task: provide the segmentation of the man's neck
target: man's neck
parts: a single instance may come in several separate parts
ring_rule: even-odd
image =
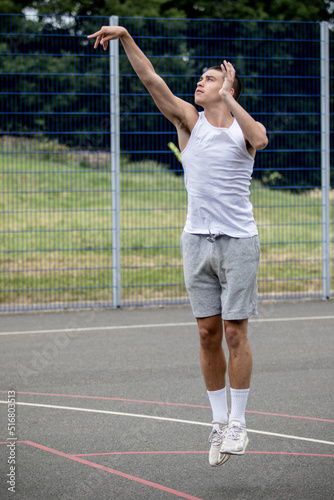
[[[232,124],[234,119],[227,107],[225,105],[223,106],[208,107],[204,108],[204,113],[206,118],[212,126],[217,127],[225,128],[229,128]]]

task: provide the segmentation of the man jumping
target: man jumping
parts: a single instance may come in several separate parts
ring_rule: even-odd
[[[95,38],[94,49],[101,45],[105,51],[110,40],[120,39],[132,67],[154,100],[161,113],[174,124],[177,131],[188,196],[187,218],[181,240],[185,283],[194,315],[197,321],[200,341],[200,361],[213,416],[213,426],[210,436],[209,462],[211,466],[221,465],[232,455],[244,455],[248,442],[245,419],[245,412],[249,391],[252,367],[252,356],[247,336],[248,317],[257,313],[257,274],[260,252],[258,234],[249,197],[249,190],[256,151],[265,148],[268,142],[265,127],[250,116],[237,101],[241,91],[241,83],[231,63],[224,60],[223,64],[209,68],[199,79],[195,92],[195,103],[205,111],[200,112],[191,104],[175,96],[164,81],[155,71],[151,63],[124,27],[113,27],[105,26],[87,38]],[[229,352],[228,371],[230,385],[231,411],[229,415],[228,410],[225,374],[227,369],[225,356],[222,346],[223,330]]]

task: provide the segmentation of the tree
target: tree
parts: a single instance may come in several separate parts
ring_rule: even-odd
[[[222,1],[202,0],[138,0],[134,2],[130,0],[17,0],[1,0],[0,13],[19,13],[26,7],[35,8],[40,14],[77,15],[100,15],[104,16],[115,15],[122,17],[175,17],[218,19],[238,19],[315,21],[327,20],[331,18],[330,9],[332,2],[328,0],[274,0],[270,2],[266,0],[226,0]]]
[[[20,13],[27,7],[32,6],[33,1],[29,0],[1,0],[0,7],[0,14],[16,14]]]
[[[270,2],[266,0],[227,0],[214,2],[211,0],[198,0],[194,2],[191,0],[171,0],[163,5],[163,9],[167,10],[173,6],[177,5],[179,9],[185,12],[187,18],[231,19],[281,20],[316,21],[327,20],[331,17],[329,11],[331,2],[328,0],[274,0]]]
[[[121,17],[163,17],[163,11],[169,17],[185,17],[185,12],[177,8],[177,2],[174,2],[174,6],[166,8],[163,7],[169,0],[136,0],[136,3],[131,0],[55,0],[51,2],[47,0],[31,0],[27,2],[29,6],[37,10],[39,14],[67,15],[90,16],[104,16],[117,15]],[[7,0],[11,2],[15,0]]]

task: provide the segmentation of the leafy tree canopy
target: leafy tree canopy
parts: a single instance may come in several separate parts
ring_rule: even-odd
[[[145,17],[173,17],[231,19],[285,20],[314,21],[327,20],[331,19],[331,0],[273,0],[269,2],[265,0],[226,0],[222,1],[202,0],[139,0],[84,0],[1,0],[0,13],[17,13],[22,12],[24,8],[29,7],[35,8],[41,14],[96,15],[106,16],[113,15],[128,17],[140,16]]]
[[[206,18],[229,19],[245,19],[268,20],[283,20],[287,21],[291,20],[308,21],[326,20],[330,18],[329,10],[331,1],[327,0],[273,0],[268,2],[267,0],[226,0],[222,1],[202,0],[195,0],[195,2],[187,0],[178,0],[177,2],[171,0],[164,5],[164,8],[168,8],[173,5],[177,5],[179,9],[184,10],[188,18]]]
[[[0,5],[0,13],[11,14],[17,14],[22,12],[24,8],[29,7],[27,6],[32,6],[32,1],[30,0],[1,0]]]

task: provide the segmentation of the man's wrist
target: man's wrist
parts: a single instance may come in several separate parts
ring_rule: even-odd
[[[227,104],[229,103],[227,102],[233,102],[234,99],[230,92],[221,90],[223,91],[220,91],[220,95],[223,101]]]
[[[122,31],[120,37],[118,38],[123,38],[129,36],[130,36],[130,35],[126,28],[122,27]]]

